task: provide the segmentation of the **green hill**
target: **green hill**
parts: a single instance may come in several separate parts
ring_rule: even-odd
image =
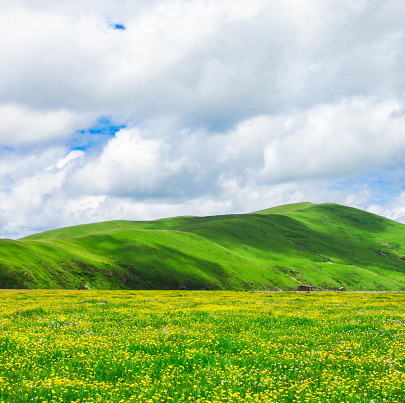
[[[229,289],[242,290],[254,289],[291,290],[302,284],[310,284],[322,289],[335,289],[343,286],[350,290],[405,290],[405,226],[401,224],[364,211],[335,204],[298,203],[273,208],[253,213],[204,217],[179,217],[150,221],[114,221],[69,227],[37,234],[18,240],[0,240],[0,288],[77,288],[83,284],[100,289]]]

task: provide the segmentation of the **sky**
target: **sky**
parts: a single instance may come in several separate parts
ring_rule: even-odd
[[[400,0],[182,0],[0,0],[0,237],[15,239],[54,228],[116,219],[147,220],[180,215],[209,215],[251,212],[282,204],[306,201],[317,203],[334,202],[363,209],[405,223],[405,24],[405,2]]]

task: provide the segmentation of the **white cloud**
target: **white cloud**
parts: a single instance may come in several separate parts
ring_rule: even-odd
[[[0,14],[0,47],[2,54],[0,65],[0,104],[12,101],[40,110],[56,109],[91,114],[115,114],[139,121],[164,115],[172,115],[188,124],[232,123],[252,115],[274,113],[332,101],[347,96],[369,96],[370,92],[385,91],[401,94],[405,82],[402,73],[404,41],[402,21],[395,15],[405,7],[397,1],[376,5],[365,2],[337,1],[283,1],[267,2],[260,0],[174,1],[143,3],[136,2],[88,1],[83,5],[58,1],[50,3],[27,2],[5,3]],[[110,19],[122,22],[127,28],[124,32],[110,28]]]
[[[26,144],[68,137],[76,130],[90,123],[91,120],[82,116],[78,116],[66,110],[50,111],[38,111],[13,104],[0,105],[0,144],[7,145],[17,145]]]
[[[60,147],[48,147],[44,149],[30,150],[30,153],[18,153],[14,151],[3,152],[0,161],[0,178],[2,185],[6,184],[7,177],[10,183],[19,181],[24,178],[43,171],[45,169],[54,163],[58,158],[62,158],[65,151],[65,149]],[[0,190],[4,190],[4,186],[0,186]]]
[[[70,152],[62,158],[57,161],[55,165],[55,166],[57,169],[61,169],[66,166],[69,162],[79,158],[83,158],[85,154],[84,151],[79,150],[75,150]]]
[[[115,218],[138,219],[180,214],[207,214],[251,211],[277,204],[306,200],[317,202],[334,201],[371,209],[396,218],[403,216],[404,196],[400,195],[401,179],[387,175],[391,188],[383,202],[373,201],[377,196],[370,172],[380,173],[405,164],[404,107],[405,76],[403,70],[405,53],[404,2],[397,0],[382,2],[339,0],[266,1],[262,0],[170,0],[128,1],[99,0],[45,1],[17,0],[0,4],[0,143],[0,226],[4,235],[13,236],[64,225]],[[78,151],[72,136],[76,131],[89,128],[103,116],[128,126],[100,142],[90,140],[98,133],[86,132],[88,142]],[[364,182],[356,188],[342,186],[354,178]],[[113,30],[112,24],[125,25],[126,30]]]
[[[393,220],[395,220],[405,224],[405,191],[402,191],[397,197],[393,197],[390,202],[384,205],[378,204],[373,204],[368,207],[368,211],[372,212],[372,213],[384,216]]]
[[[83,189],[84,192],[93,192],[97,194],[115,193],[122,194],[131,194],[154,191],[160,176],[171,175],[163,170],[168,168],[160,156],[165,152],[165,146],[156,140],[150,140],[142,138],[139,130],[135,129],[130,130],[122,129],[116,135],[106,146],[98,158],[88,163],[76,173],[73,182]]]
[[[265,164],[261,172],[264,178],[279,180],[288,180],[302,178],[327,177],[336,177],[344,175],[354,175],[374,168],[392,164],[394,160],[402,161],[405,151],[405,132],[404,128],[405,118],[396,114],[403,109],[402,105],[394,101],[378,103],[371,99],[356,98],[333,105],[320,105],[304,113],[286,117],[285,122],[269,128],[275,139],[265,146],[264,154]]]

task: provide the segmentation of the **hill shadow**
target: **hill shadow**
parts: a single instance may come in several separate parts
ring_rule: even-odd
[[[210,259],[206,259],[189,254],[154,240],[149,243],[144,239],[140,244],[131,239],[118,238],[112,235],[100,235],[96,234],[81,239],[92,253],[105,256],[115,262],[117,269],[111,268],[112,275],[122,279],[129,287],[132,282],[134,287],[169,289],[179,289],[181,283],[189,288],[228,289],[234,286],[242,287],[243,280],[230,275],[221,264]],[[198,272],[203,272],[207,277]]]

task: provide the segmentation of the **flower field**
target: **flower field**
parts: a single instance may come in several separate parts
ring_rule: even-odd
[[[170,291],[1,291],[0,296],[0,402],[319,402],[405,402],[405,344],[405,294],[301,293],[266,293]]]

